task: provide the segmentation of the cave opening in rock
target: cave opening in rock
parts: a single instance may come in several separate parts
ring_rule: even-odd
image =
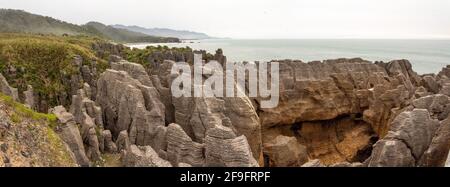
[[[324,164],[328,165],[341,162],[362,162],[370,156],[373,144],[378,138],[372,129],[370,124],[367,123],[362,120],[362,114],[352,114],[348,115],[344,115],[330,120],[310,121],[300,122],[292,125],[291,129],[296,137],[299,143],[306,146],[308,150],[308,156],[312,159],[320,159]]]
[[[296,138],[299,145],[306,146],[308,157],[310,159],[319,159],[323,164],[328,165],[345,162],[353,163],[354,162],[364,162],[371,154],[373,144],[378,140],[378,136],[373,130],[370,124],[362,120],[362,114],[346,114],[330,120],[322,120],[297,122],[291,125],[285,126],[277,126],[266,129],[265,133],[266,137],[265,141],[268,142],[279,135],[287,136]],[[268,160],[271,158],[265,158]]]

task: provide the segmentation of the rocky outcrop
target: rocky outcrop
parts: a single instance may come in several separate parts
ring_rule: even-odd
[[[415,165],[415,160],[410,150],[405,143],[400,140],[390,139],[392,140],[384,140],[384,139],[377,142],[374,147],[372,151],[372,155],[370,160],[368,164],[369,167],[411,167]]]
[[[216,126],[206,132],[205,143],[205,166],[210,167],[252,167],[259,166],[257,162],[253,156],[250,148],[246,138],[244,135],[236,136],[233,131],[229,128],[224,126]]]
[[[412,102],[412,106],[415,108],[428,110],[432,116],[433,117],[439,120],[443,120],[447,118],[450,112],[450,100],[448,96],[440,94],[436,94],[434,95],[430,95],[416,99]]]
[[[255,159],[261,164],[263,163],[262,148],[261,127],[258,116],[250,98],[243,96],[245,97],[172,97],[171,99],[174,110],[174,119],[192,140],[199,143],[203,143],[206,136],[207,131],[218,126],[225,126],[230,127],[237,136],[244,135],[248,141]],[[166,70],[162,71],[158,76],[160,80],[168,83],[167,87],[171,82],[175,78],[181,75],[177,73],[173,74],[168,74],[167,68],[162,68]],[[194,89],[201,85],[191,85]],[[174,64],[174,62],[166,61],[167,64]],[[202,77],[206,79],[208,77]]]
[[[421,79],[417,73],[413,71],[413,69],[411,64],[408,60],[402,59],[404,60],[395,60],[388,63],[378,62],[376,62],[376,64],[382,66],[387,72],[390,76],[394,76],[400,74],[401,74],[414,85],[416,86],[420,85]]]
[[[445,78],[443,77],[450,78],[450,65],[446,65],[448,66],[442,68],[442,70],[438,73],[438,77],[441,78]]]
[[[79,89],[76,95],[73,95],[72,99],[72,103],[70,111],[74,116],[75,122],[81,125],[81,135],[85,144],[86,152],[89,158],[94,161],[100,159],[100,147],[105,146],[100,144],[103,140],[99,141],[99,139],[97,136],[97,129],[101,129],[103,127],[103,123],[101,111],[100,107],[96,105],[93,101],[89,99],[88,95],[90,95],[90,87],[87,85],[85,85],[84,89]]]
[[[113,153],[117,152],[118,148],[116,145],[117,144],[113,142],[111,132],[109,130],[105,130],[102,132],[102,136],[104,144],[104,151],[109,153]],[[127,143],[122,143],[125,144]]]
[[[439,121],[431,119],[430,115],[426,109],[415,109],[411,111],[406,111],[397,116],[393,122],[387,136],[383,140],[376,143],[371,157],[369,162],[369,166],[415,166],[429,146],[434,136],[436,131],[439,126]]]
[[[117,149],[117,151],[128,150],[131,145],[131,143],[130,143],[127,131],[121,131],[119,134],[119,135],[115,143],[116,143]]]
[[[87,157],[80,131],[79,130],[72,114],[66,111],[66,109],[62,106],[57,106],[48,112],[55,114],[58,119],[59,123],[61,124],[60,129],[56,131],[59,132],[61,139],[66,143],[73,153],[79,166],[88,166],[90,165],[88,157]]]
[[[120,132],[124,130],[129,131],[130,143],[138,145],[150,145],[152,141],[156,127],[165,125],[165,111],[164,106],[159,99],[159,94],[152,84],[148,76],[144,74],[142,66],[123,61],[112,66],[119,70],[109,69],[102,73],[98,81],[97,102],[101,107],[104,118],[105,128],[111,131],[113,138],[117,138]]]
[[[189,48],[181,49],[183,48],[175,49],[168,49],[170,48],[162,49],[156,49],[156,51],[154,47],[146,50],[149,50],[147,58],[146,68],[150,74],[156,74],[160,71],[161,67],[165,65],[166,61],[185,62],[192,64],[194,61],[194,54],[202,54],[202,59],[206,62],[213,60],[217,61],[223,65],[227,60],[223,53],[223,50],[221,49],[216,50],[216,53],[213,55],[204,50],[193,50]]]
[[[439,92],[440,87],[438,83],[437,83],[435,78],[433,78],[435,77],[431,75],[427,75],[423,77],[422,82],[422,86],[423,84],[425,88],[431,92],[435,94]]]
[[[359,59],[339,59],[320,62],[305,62],[288,60],[280,61],[280,101],[277,107],[270,109],[258,109],[258,115],[262,125],[263,142],[271,142],[279,135],[292,136],[296,137],[299,143],[308,147],[308,155],[313,159],[318,158],[327,165],[339,162],[362,162],[370,155],[371,147],[379,138],[387,135],[390,123],[397,114],[401,112],[401,109],[409,104],[421,79],[412,69],[409,61],[394,61],[387,63],[373,63]]]
[[[419,163],[417,164],[420,166],[437,167],[444,166],[448,153],[449,155],[450,145],[450,117],[449,117],[443,121],[440,122],[440,125],[435,134],[428,148],[424,153],[420,159]]]
[[[10,86],[7,81],[5,77],[1,74],[0,75],[0,90],[2,93],[12,97],[12,98],[14,101],[18,101],[19,99],[18,91],[17,89]]]
[[[114,56],[125,56],[125,52],[126,46],[119,44],[115,44],[107,42],[100,42],[102,41],[94,43],[93,43],[91,47],[96,53],[97,56],[106,58],[113,55]]]
[[[43,114],[29,110],[19,103],[15,102],[8,98],[5,98],[3,94],[0,94],[0,167],[75,167],[80,165],[71,150],[70,146],[61,139],[68,136],[59,136],[52,127],[56,121],[49,121],[44,118],[40,118]],[[24,113],[25,109],[29,113]],[[3,175],[3,179],[8,178]],[[67,132],[67,129],[62,130]]]
[[[297,167],[301,166],[308,161],[308,156],[307,151],[305,146],[297,143],[297,139],[294,137],[290,137],[279,135],[272,142],[264,144],[264,154],[268,156],[270,162],[265,166],[271,166],[275,167],[280,166],[287,167],[285,166]]]
[[[124,50],[120,47],[104,44],[96,44],[92,47],[101,55],[115,54],[110,57],[109,68],[99,76],[96,62],[89,62],[76,55],[71,63],[76,72],[63,78],[62,82],[67,86],[66,91],[56,94],[57,104],[70,105],[70,114],[61,106],[51,110],[59,120],[58,132],[71,150],[79,165],[85,166],[104,161],[101,154],[118,156],[120,152],[123,166],[175,166],[179,167],[220,166],[293,166],[314,167],[329,166],[333,167],[388,166],[444,166],[449,153],[450,125],[450,66],[445,67],[439,74],[419,75],[412,70],[411,64],[406,60],[372,63],[359,58],[304,62],[292,60],[280,60],[280,98],[278,107],[269,109],[259,106],[263,98],[235,97],[173,97],[170,90],[172,81],[181,74],[170,72],[174,61],[186,61],[192,65],[196,53],[203,53],[203,63],[215,60],[223,64],[227,61],[222,50],[217,50],[215,56],[202,51],[183,50],[162,48],[148,53],[147,62],[142,65],[123,60]],[[28,107],[40,110],[51,105],[30,87],[22,95],[10,86],[4,77],[0,75],[0,89],[15,99],[22,99]],[[201,85],[192,85],[195,90]],[[204,81],[209,75],[203,75]]]
[[[36,109],[35,98],[33,88],[31,85],[28,85],[27,88],[27,90],[23,93],[25,97],[24,102],[25,106],[27,106],[27,107],[32,109]]]
[[[392,108],[401,106],[410,95],[413,89],[411,81],[402,74],[398,74],[394,77],[389,76],[386,70],[381,66],[359,59],[339,59],[320,62],[316,62],[304,63],[300,61],[282,61],[280,64],[280,102],[279,106],[273,109],[262,109],[259,113],[263,127],[267,127],[285,125],[291,125],[298,122],[309,121],[331,120],[343,115],[363,115],[365,121],[372,125],[375,131],[383,135],[387,129],[383,125],[389,120],[390,112]]]
[[[122,161],[125,167],[171,167],[171,164],[167,161],[164,160],[160,158],[156,152],[149,146],[139,147],[135,145],[132,145],[124,152],[123,161]]]
[[[195,167],[199,167],[204,165],[205,160],[204,151],[204,145],[193,141],[178,124],[169,124],[167,131],[167,159],[173,164],[171,165],[177,166],[181,163],[185,163]]]

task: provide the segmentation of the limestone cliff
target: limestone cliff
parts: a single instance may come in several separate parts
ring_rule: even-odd
[[[36,94],[36,87],[27,85],[25,90],[18,90],[9,85],[10,80],[0,74],[0,90],[14,100],[24,102],[26,110],[49,108],[54,121],[42,132],[54,132],[58,150],[67,153],[69,159],[63,161],[60,155],[48,158],[54,162],[31,162],[33,154],[45,156],[46,152],[39,147],[31,155],[26,152],[17,158],[25,163],[10,161],[16,156],[7,156],[2,163],[13,166],[30,165],[128,166],[170,167],[193,166],[242,166],[303,167],[330,166],[334,167],[389,166],[444,166],[448,159],[450,144],[450,66],[445,67],[438,74],[420,75],[415,73],[410,62],[406,60],[373,63],[359,58],[305,62],[294,60],[278,60],[280,67],[280,98],[278,107],[268,109],[260,107],[261,97],[174,97],[171,93],[171,83],[181,73],[170,73],[175,60],[192,61],[194,50],[174,51],[167,49],[149,48],[147,56],[139,56],[140,62],[144,59],[144,65],[130,62],[117,55],[110,55],[107,67],[100,72],[96,63],[87,62],[80,56],[75,55],[69,62],[76,72],[65,77],[68,88],[61,96],[65,98],[52,105],[42,105],[42,95]],[[227,59],[219,49],[214,56],[208,55],[204,62],[214,59],[224,63]],[[14,123],[32,123],[27,120],[18,122],[8,109],[0,106],[0,114],[4,113]],[[0,129],[3,137],[6,131],[6,141],[15,142],[8,138],[8,131],[3,130],[11,125],[3,125]],[[4,155],[12,154],[6,150],[1,143]],[[119,54],[122,49],[112,47]],[[137,54],[148,51],[133,51]],[[100,50],[101,56],[108,55]],[[109,48],[101,45],[93,47]],[[209,76],[201,76],[203,81]],[[20,133],[26,129],[16,129]],[[247,90],[237,89],[242,93]]]

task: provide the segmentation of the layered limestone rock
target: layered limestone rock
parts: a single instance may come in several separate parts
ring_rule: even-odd
[[[445,67],[440,73],[420,76],[412,70],[411,64],[405,60],[372,63],[361,59],[342,59],[308,62],[285,60],[280,62],[280,98],[278,107],[269,109],[259,107],[263,98],[235,97],[173,97],[170,89],[172,81],[181,74],[171,74],[171,69],[175,62],[170,60],[193,62],[194,56],[193,52],[177,53],[162,52],[150,54],[151,69],[138,64],[128,62],[117,56],[111,56],[110,68],[98,76],[95,63],[83,63],[81,56],[76,56],[73,62],[80,71],[64,82],[71,86],[70,93],[61,93],[61,98],[68,98],[72,95],[70,113],[61,106],[51,110],[61,122],[58,132],[73,152],[79,165],[85,166],[99,158],[101,153],[116,154],[121,151],[123,166],[167,167],[232,166],[292,166],[315,167],[323,166],[342,167],[379,166],[443,166],[448,161],[450,132],[450,66]],[[42,103],[30,86],[21,96],[30,108],[42,108]],[[0,90],[19,100],[17,89],[11,88],[0,74]],[[213,58],[224,65],[226,58],[219,49],[214,56],[207,56],[205,63]],[[203,82],[209,76],[203,75]],[[193,85],[194,90],[201,85]]]
[[[224,126],[217,126],[211,129],[206,132],[205,143],[205,166],[210,167],[255,167],[259,166],[258,163],[253,156],[249,145],[245,136],[244,135],[238,136],[229,128]]]
[[[61,125],[57,131],[62,139],[68,146],[73,153],[79,166],[89,166],[89,160],[86,153],[81,135],[77,125],[72,114],[66,111],[66,109],[62,106],[58,106],[49,110],[50,113],[53,113],[57,117],[59,122]]]
[[[235,166],[246,167],[254,167],[259,165],[253,156],[249,145],[245,136],[244,135],[238,136],[229,128],[221,125],[217,125],[206,132],[206,136],[203,143],[197,143],[190,138],[178,124],[169,124],[167,131],[167,152],[166,150],[167,159],[175,166],[180,166],[183,164],[187,164],[196,167],[204,166],[211,167],[231,167]]]
[[[206,136],[207,131],[217,126],[225,126],[230,127],[237,136],[244,135],[248,141],[255,159],[261,164],[263,163],[262,149],[261,128],[258,116],[255,109],[252,104],[251,100],[248,97],[245,96],[241,97],[172,97],[171,99],[174,110],[174,119],[192,140],[199,143],[203,143]],[[171,85],[173,79],[183,75],[178,73],[170,74],[169,67],[164,67],[162,72],[158,76],[161,82],[167,82],[165,86]],[[196,89],[203,87],[203,85],[197,85],[193,84],[191,88]],[[167,64],[173,65],[175,62],[166,61]],[[209,77],[203,76],[203,80]]]
[[[442,70],[438,73],[438,77],[442,78],[445,77],[450,78],[450,65],[446,65],[448,66],[442,68]]]
[[[279,166],[286,167],[286,166],[297,167],[302,166],[308,159],[307,149],[305,146],[298,144],[296,137],[290,137],[279,135],[272,142],[264,144],[264,154],[268,156],[269,160],[267,161],[270,163],[266,163],[266,166],[270,166],[275,167]]]
[[[124,61],[116,63],[112,63],[112,67],[117,68],[117,70],[108,69],[100,75],[97,84],[97,103],[101,106],[105,124],[105,128],[111,131],[113,139],[117,138],[120,132],[124,130],[128,131],[131,144],[142,145],[151,145],[154,135],[155,129],[159,126],[165,126],[165,121],[164,106],[160,101],[158,91],[153,87],[150,79],[141,65],[131,63]]]
[[[171,95],[170,90],[170,85],[174,78],[180,76],[180,74],[171,74],[170,70],[175,62],[171,61],[165,61],[160,65],[158,73],[152,77],[152,81],[160,94],[166,109],[167,122],[176,122],[191,139],[198,143],[202,143],[206,135],[206,131],[218,125],[224,124],[233,126],[233,130],[239,135],[245,135],[249,141],[256,158],[262,161],[261,138],[259,119],[250,101],[247,97],[240,98],[190,97],[166,97]]]
[[[157,51],[153,51],[149,54],[147,58],[148,66],[148,72],[151,74],[158,74],[160,68],[167,62],[165,61],[186,62],[192,64],[194,61],[194,54],[202,54],[203,60],[208,61],[215,60],[222,64],[226,62],[226,56],[223,55],[223,49],[218,49],[214,55],[210,54],[204,50],[189,50],[191,49],[185,50],[167,49],[165,50]]]
[[[131,143],[130,143],[127,131],[126,132],[125,130],[120,132],[118,137],[115,143],[117,147],[117,151],[128,150],[131,145]]]
[[[339,59],[305,63],[300,61],[285,60],[280,62],[280,101],[277,107],[270,109],[259,109],[258,113],[262,126],[263,142],[272,142],[279,134],[296,137],[299,143],[308,147],[308,155],[313,159],[319,158],[326,165],[341,162],[363,162],[370,154],[372,144],[380,137],[386,136],[390,123],[397,114],[401,112],[404,107],[410,104],[411,98],[415,93],[416,87],[420,85],[422,79],[411,69],[411,65],[407,60],[394,61],[387,63],[373,63],[359,59]]]
[[[75,122],[81,125],[81,134],[83,141],[85,144],[86,152],[89,158],[94,161],[99,159],[101,155],[100,154],[101,147],[104,147],[103,142],[103,138],[101,141],[97,136],[96,129],[100,129],[103,127],[103,123],[101,111],[100,107],[96,105],[94,101],[93,101],[87,96],[91,94],[90,86],[85,84],[83,89],[78,90],[76,95],[73,95],[72,100],[70,111],[74,116]]]
[[[126,167],[171,167],[171,165],[168,161],[161,159],[155,151],[149,146],[139,147],[135,145],[131,145],[123,154],[124,154],[123,159],[123,165]]]
[[[434,76],[430,75],[425,75],[422,80],[422,84],[426,89],[435,94],[439,92],[440,87],[436,80]]]
[[[17,89],[10,86],[7,81],[5,77],[0,73],[0,90],[2,93],[12,97],[12,98],[14,101],[18,101],[19,99],[18,91]]]
[[[205,161],[204,150],[204,145],[193,141],[178,124],[169,124],[167,131],[167,159],[173,164],[171,165],[177,166],[181,163],[185,163],[195,167],[199,167],[203,166]]]
[[[117,152],[118,148],[116,145],[117,144],[113,142],[111,132],[109,130],[105,130],[102,132],[102,136],[104,144],[104,151],[109,153],[113,153]]]
[[[413,69],[411,64],[408,60],[402,59],[404,60],[395,60],[388,63],[378,62],[376,62],[376,64],[382,66],[387,72],[390,76],[394,76],[400,74],[401,74],[407,79],[415,86],[419,86],[421,82],[421,79],[417,73],[413,71]]]
[[[25,97],[24,103],[25,105],[26,106],[32,109],[36,109],[35,98],[33,88],[31,85],[28,85],[27,88],[27,90],[23,93]]]
[[[405,143],[400,140],[384,140],[384,139],[377,142],[372,151],[372,157],[367,165],[370,167],[411,167],[415,165],[415,160],[410,150]]]
[[[450,112],[450,99],[448,96],[440,94],[436,94],[434,95],[430,95],[416,99],[412,102],[412,106],[415,108],[428,110],[431,114],[433,118],[435,118],[439,120],[443,120],[446,119]]]
[[[443,121],[440,122],[440,125],[435,134],[428,149],[424,153],[421,158],[418,164],[419,166],[438,167],[444,166],[446,161],[447,155],[449,154],[450,146],[450,117],[449,117]]]
[[[360,119],[359,120],[354,117],[347,116],[342,118],[327,121],[307,122],[297,123],[290,126],[279,127],[265,130],[263,136],[265,141],[263,149],[265,152],[271,148],[267,146],[272,142],[276,140],[279,135],[293,137],[297,140],[291,143],[307,147],[307,156],[314,159],[320,159],[323,164],[328,165],[341,162],[363,162],[370,154],[373,143],[378,140],[378,138],[369,125]],[[266,154],[267,159],[272,160],[270,154]]]
[[[280,62],[280,102],[279,106],[273,109],[262,109],[259,113],[263,127],[267,127],[285,125],[290,125],[298,122],[309,121],[331,120],[343,115],[348,115],[352,114],[359,115],[363,114],[364,120],[369,123],[378,134],[385,134],[387,128],[382,125],[389,120],[391,108],[402,106],[409,96],[413,94],[414,88],[409,78],[400,73],[393,76],[389,76],[386,70],[381,66],[359,59],[340,59],[321,62],[316,62],[304,63],[300,61],[284,61]],[[406,72],[413,71],[407,68]]]
[[[368,163],[369,166],[389,166],[393,167],[398,166],[415,166],[424,153],[428,148],[439,126],[439,121],[431,119],[429,112],[425,109],[413,109],[415,110],[403,112],[395,118],[387,135],[385,138],[374,145],[374,149]]]

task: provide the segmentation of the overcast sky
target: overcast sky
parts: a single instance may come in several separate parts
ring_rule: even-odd
[[[20,9],[78,24],[82,24],[91,21],[97,21],[107,24],[137,25],[147,27],[157,27],[197,31],[206,33],[212,36],[238,38],[450,38],[450,0],[0,0],[0,8]]]

